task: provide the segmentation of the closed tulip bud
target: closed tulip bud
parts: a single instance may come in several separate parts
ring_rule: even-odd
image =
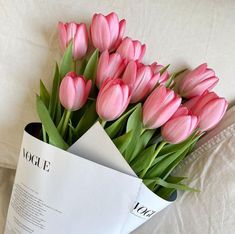
[[[228,106],[228,102],[223,98],[217,96],[214,92],[210,92],[206,91],[206,92],[195,100],[194,105],[191,105],[191,107],[190,111],[195,115],[199,117],[199,129],[202,131],[207,131],[216,126],[222,118],[224,115]],[[187,107],[187,102],[186,105]]]
[[[123,39],[117,50],[117,51],[122,57],[127,59],[128,60],[137,60],[140,62],[141,62],[145,53],[146,49],[146,45],[144,43],[143,45],[137,40],[132,40],[131,38],[127,37]]]
[[[143,121],[145,128],[152,129],[154,129],[159,127],[166,123],[173,115],[177,110],[179,107],[181,103],[181,99],[173,90],[169,89],[168,90],[165,86],[161,85],[154,90],[146,100],[143,106]]]
[[[102,84],[108,77],[112,77],[114,79],[119,77],[125,68],[126,63],[124,59],[117,53],[109,54],[107,50],[101,54],[101,55],[99,59],[97,70],[96,84],[98,88],[100,88]]]
[[[116,119],[124,112],[128,105],[130,100],[130,94],[128,86],[124,84],[124,82],[120,79],[107,79],[103,84],[100,90],[99,91],[96,104],[96,110],[100,118],[105,121],[111,121]]]
[[[98,48],[101,53],[105,50],[115,50],[119,45],[123,37],[125,29],[126,23],[124,19],[120,21],[119,22],[118,16],[114,13],[113,12],[106,16],[105,16],[101,14],[94,14],[91,25],[90,29],[92,42],[94,46],[94,47]]]
[[[212,69],[208,68],[206,63],[204,63],[193,70],[186,75],[179,83],[179,93],[182,97],[189,98],[202,95],[206,90],[210,90],[217,84],[219,80],[216,76],[214,71]]]
[[[182,115],[180,115],[173,117],[167,122],[162,126],[161,130],[161,134],[164,139],[168,142],[172,144],[177,144],[187,139],[193,132],[196,128],[198,124],[198,119],[196,116],[187,114],[185,115],[184,109],[179,110],[181,111],[184,110],[182,113]]]
[[[138,102],[147,96],[153,89],[156,85],[160,77],[159,73],[155,75],[152,70],[150,66],[139,64],[138,63],[134,61],[130,61],[127,66],[123,75],[122,80],[129,86],[131,94],[131,103],[135,103]]]
[[[60,101],[63,107],[68,110],[73,111],[75,111],[81,108],[86,102],[90,92],[92,83],[91,80],[85,81],[85,80],[82,76],[78,76],[73,72],[69,72],[63,79],[61,83],[59,93]]]
[[[159,84],[163,84],[164,85],[169,78],[169,74],[167,70],[165,70],[161,75],[160,72],[162,68],[163,70],[164,66],[159,64],[157,64],[156,62],[151,64],[151,68],[154,74],[158,74],[159,72],[160,76],[159,81],[158,80]]]
[[[58,26],[59,32],[60,44],[63,51],[65,51],[68,45],[72,40],[73,44],[73,56],[74,60],[80,59],[86,54],[88,47],[88,35],[86,26],[84,23],[78,24],[74,22],[66,23],[59,22]]]

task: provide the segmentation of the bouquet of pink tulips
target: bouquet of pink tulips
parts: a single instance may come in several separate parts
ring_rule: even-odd
[[[177,190],[199,191],[195,188],[190,188],[182,183],[185,177],[174,177],[171,172],[185,159],[201,136],[218,124],[225,113],[228,105],[225,99],[217,96],[212,90],[219,80],[214,71],[203,64],[191,71],[182,70],[171,74],[167,70],[170,65],[164,66],[155,62],[150,65],[143,63],[146,46],[137,40],[133,40],[128,37],[124,37],[126,20],[120,21],[114,12],[106,16],[97,13],[93,17],[89,31],[84,23],[59,23],[59,37],[63,55],[60,65],[56,64],[52,90],[48,91],[41,81],[40,88],[40,93],[37,97],[37,109],[42,125],[39,138],[48,143],[61,149],[66,150],[88,131],[98,120],[123,157],[138,177],[143,180],[144,184],[157,195],[166,200],[170,200]]]
[[[227,107],[227,101],[210,91],[218,82],[215,72],[204,64],[187,73],[180,82],[176,83],[175,78],[186,70],[169,75],[167,68],[155,62],[150,65],[142,63],[146,48],[145,44],[127,37],[123,38],[125,30],[126,20],[120,21],[114,12],[108,15],[94,14],[90,28],[90,38],[95,50],[91,56],[87,56],[88,46],[88,33],[85,24],[67,23],[59,23],[59,32],[61,47],[65,52],[60,68],[56,68],[53,89],[50,96],[42,83],[41,88],[41,93],[37,100],[38,111],[43,127],[43,140],[61,148],[65,149],[83,135],[98,119],[107,133],[128,163],[136,173],[152,191],[166,199],[177,189],[192,190],[181,183],[184,178],[171,177],[171,172],[188,154],[199,138],[207,131],[215,126],[222,119]]]

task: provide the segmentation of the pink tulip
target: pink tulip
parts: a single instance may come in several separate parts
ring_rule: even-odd
[[[160,73],[159,73],[155,75],[154,74],[150,66],[139,64],[138,63],[134,61],[130,61],[127,66],[123,75],[122,80],[129,86],[131,94],[131,103],[135,103],[138,102],[147,96],[153,90],[157,83],[160,77]]]
[[[217,125],[224,115],[228,106],[228,102],[223,98],[217,96],[214,92],[210,92],[206,91],[203,95],[199,97],[197,101],[192,105],[190,111],[195,115],[199,117],[199,129],[202,131],[207,131],[214,127],[216,125]]]
[[[185,116],[189,114],[189,112],[188,108],[184,106],[180,106],[171,118],[171,119],[174,118],[181,116]]]
[[[100,88],[102,84],[108,77],[117,78],[120,76],[123,71],[125,67],[126,63],[125,59],[122,59],[120,55],[117,53],[109,54],[107,50],[101,54],[101,55],[99,59],[97,70],[97,74],[96,83],[97,87]]]
[[[159,73],[160,75],[160,70],[164,68],[164,66],[156,63],[157,62],[155,62],[151,64],[151,68],[154,74],[158,74]],[[161,84],[165,84],[167,80],[168,80],[170,75],[169,74],[167,70],[165,70],[160,76],[159,81],[157,81]]]
[[[141,62],[145,53],[146,49],[146,45],[144,43],[143,45],[137,40],[132,40],[131,38],[127,37],[123,39],[123,40],[119,46],[117,50],[117,51],[122,57],[127,59],[130,60],[137,60],[140,62]]]
[[[161,85],[156,88],[150,95],[146,100],[143,106],[143,122],[145,127],[149,129],[154,129],[159,127],[166,123],[178,109],[181,103],[181,98],[172,90],[166,88],[165,86]]]
[[[67,47],[71,40],[73,41],[73,56],[74,60],[80,59],[86,54],[88,47],[88,35],[87,31],[86,26],[84,23],[78,24],[74,22],[66,23],[59,22],[58,27],[59,31],[60,43],[62,50],[65,51]]]
[[[124,112],[128,105],[130,100],[130,94],[128,86],[124,84],[124,82],[120,79],[107,79],[103,84],[98,94],[96,105],[96,110],[100,118],[105,121],[111,121],[116,119]]]
[[[113,12],[106,16],[102,14],[94,14],[93,18],[92,19],[91,28],[90,26],[91,37],[94,47],[98,48],[102,53],[105,50],[115,50],[119,45],[123,37],[125,29],[126,23],[124,19],[119,22],[118,16],[114,13]]]
[[[91,84],[92,84],[91,80],[85,81],[85,80],[82,76],[78,76],[73,72],[69,72],[63,79],[61,83],[59,93],[60,101],[64,108],[68,110],[73,111],[80,109],[86,102],[91,89]]]
[[[179,92],[182,97],[189,98],[202,95],[206,90],[210,90],[217,84],[219,80],[216,76],[214,71],[212,69],[208,68],[206,63],[204,63],[199,66],[187,74],[179,83]]]
[[[184,113],[181,115],[179,115],[175,117],[172,117],[167,123],[162,126],[161,130],[161,134],[164,139],[168,142],[172,144],[177,144],[187,139],[193,132],[196,128],[198,124],[198,119],[196,116],[192,115],[189,115]],[[182,107],[181,111],[186,109],[184,109]]]

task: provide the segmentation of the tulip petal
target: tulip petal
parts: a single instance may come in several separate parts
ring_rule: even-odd
[[[106,16],[107,21],[109,25],[110,35],[110,43],[111,43],[110,47],[113,47],[115,44],[118,37],[119,31],[119,23],[118,16],[114,13],[113,12],[111,13],[110,14]]]
[[[67,46],[67,34],[65,26],[62,22],[59,22],[58,24],[59,36],[60,40],[60,44],[62,51],[65,51]]]
[[[81,24],[77,29],[77,31],[74,38],[73,47],[73,56],[76,61],[76,59],[80,59],[86,54],[88,47],[88,35],[87,30],[85,24]]]
[[[93,17],[91,25],[91,34],[93,45],[101,51],[101,52],[105,50],[110,48],[111,41],[110,34],[109,26],[107,21],[105,17],[101,14],[95,14]]]
[[[73,106],[76,94],[73,81],[73,78],[66,76],[62,81],[60,87],[59,93],[60,101],[63,106],[65,109],[69,110],[73,109]]]
[[[199,127],[201,131],[207,131],[214,127],[216,125],[217,125],[224,115],[228,105],[227,101],[223,98],[219,98],[219,99],[209,101],[205,106],[203,109],[203,110],[200,115],[200,118]]]

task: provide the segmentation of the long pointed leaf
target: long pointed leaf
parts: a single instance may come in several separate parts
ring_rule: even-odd
[[[113,141],[116,146],[119,150],[122,155],[128,146],[132,138],[132,131],[131,131],[129,132],[128,132],[119,137],[118,137],[115,139]]]
[[[62,60],[60,68],[60,75],[62,79],[68,72],[73,71],[74,71],[73,64],[74,66],[72,51],[72,47],[73,45],[71,41],[67,48],[62,59]]]
[[[96,102],[92,101],[92,102],[80,120],[78,124],[75,129],[75,135],[77,139],[81,136],[97,121],[98,117],[98,116],[96,112]]]
[[[131,108],[131,109],[127,111],[113,123],[108,127],[105,130],[107,134],[108,134],[111,139],[113,139],[119,131],[123,125],[124,121],[126,121],[126,120],[131,113],[137,108],[137,105]]]
[[[60,77],[59,73],[59,69],[57,63],[56,63],[54,76],[52,90],[49,106],[49,112],[52,118],[52,120],[56,121],[55,120],[55,116],[56,110],[58,103],[59,99],[58,95],[59,96]]]
[[[43,102],[48,109],[50,98],[50,97],[49,93],[46,88],[43,82],[42,81],[41,79],[40,82],[40,97]]]
[[[62,149],[67,149],[68,147],[67,143],[65,142],[59,133],[51,118],[49,113],[45,105],[39,96],[37,94],[37,111],[40,119],[49,137],[50,141],[50,143]]]

